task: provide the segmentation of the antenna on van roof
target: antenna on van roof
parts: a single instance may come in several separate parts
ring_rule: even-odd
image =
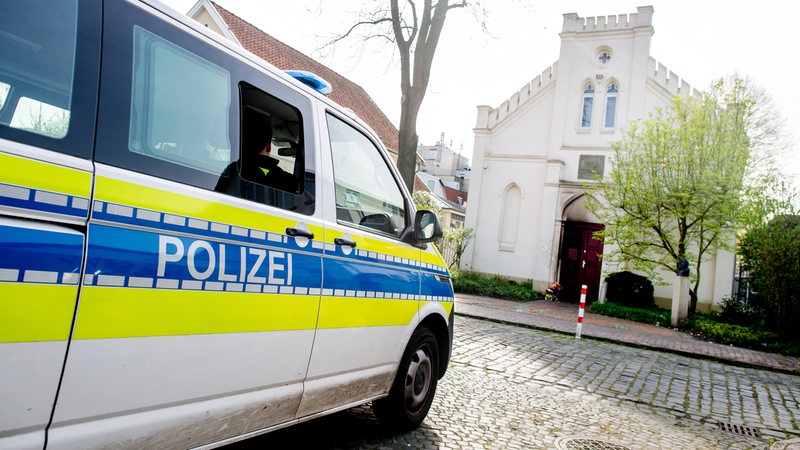
[[[332,85],[327,81],[315,74],[307,71],[297,70],[286,70],[285,72],[291,76],[322,94],[327,95],[332,92]]]

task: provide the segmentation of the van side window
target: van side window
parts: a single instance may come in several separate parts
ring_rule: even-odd
[[[400,189],[378,148],[364,134],[337,118],[329,114],[327,120],[333,160],[336,205],[338,222],[397,238],[401,235],[406,226],[406,216],[404,198]]]
[[[18,129],[58,139],[65,137],[69,127],[77,33],[77,5],[75,0],[54,5],[40,5],[27,2],[4,2],[0,8],[0,58],[2,65],[0,72],[0,84],[5,85],[0,91],[4,108],[7,99],[10,110],[0,115],[0,123]]]
[[[8,98],[8,94],[10,90],[10,85],[6,83],[2,82],[0,82],[0,110],[2,110],[6,100]]]
[[[257,202],[310,214],[309,207],[313,209],[313,173],[306,173],[302,135],[301,113],[296,108],[244,82],[240,84],[241,105],[240,116],[240,138],[239,159],[230,163],[221,174],[215,190]]]
[[[103,37],[105,52],[104,81],[100,93],[100,103],[104,113],[99,116],[95,160],[126,170],[247,199],[254,202],[308,215],[314,214],[315,155],[304,154],[304,143],[313,133],[303,127],[302,118],[309,115],[311,103],[307,98],[267,74],[249,67],[227,54],[160,21],[139,17],[124,2],[114,3],[122,9],[113,16],[121,23]],[[268,158],[257,155],[262,150],[269,150]],[[251,80],[251,84],[239,80]]]
[[[133,152],[175,163],[217,175],[229,164],[231,157],[228,123],[230,103],[230,75],[228,71],[140,27],[134,27],[134,65],[129,148]]]
[[[96,104],[98,48],[99,42],[93,40],[99,30],[97,19],[99,7],[74,0],[47,2],[21,0],[0,2],[0,137],[87,158],[91,153],[94,108]]]

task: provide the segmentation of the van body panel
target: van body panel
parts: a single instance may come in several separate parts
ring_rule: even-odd
[[[19,153],[32,149],[0,139],[0,269],[0,379],[4,380],[0,389],[0,448],[42,448],[44,441],[44,430],[50,418],[67,349],[78,294],[85,239],[83,233],[74,229],[75,224],[83,224],[88,216],[92,178],[85,161],[46,150],[30,151],[36,158],[25,158],[4,151]],[[40,160],[55,154],[59,164],[49,164]]]
[[[286,399],[298,398],[297,386],[284,388],[285,397],[270,397],[271,407],[265,407],[266,397],[263,391],[246,392],[222,397],[202,400],[155,410],[134,411],[129,414],[93,418],[91,422],[68,423],[49,431],[49,447],[68,450],[83,450],[89,448],[159,449],[164,448],[195,448],[214,443],[246,434],[251,430],[263,430],[262,425],[274,421],[275,414],[287,405],[291,408],[295,403]],[[273,428],[279,428],[297,421],[282,422]],[[199,422],[190,420],[200,418]]]
[[[106,434],[95,422],[104,418],[123,417],[149,411],[156,415],[170,416],[173,421],[193,423],[198,432],[216,419],[203,403],[247,393],[256,393],[262,406],[269,405],[269,415],[261,417],[262,422],[251,420],[251,427],[259,428],[294,418],[308,360],[294,356],[310,347],[314,330],[285,331],[147,337],[120,339],[102,339],[80,340],[73,342],[53,426],[54,430],[64,427],[77,430],[81,422],[87,429],[79,434],[93,433]],[[52,442],[59,442],[54,434]],[[160,426],[157,420],[152,426]]]

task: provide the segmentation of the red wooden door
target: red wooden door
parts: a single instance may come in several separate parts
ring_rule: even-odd
[[[565,222],[564,231],[560,252],[560,272],[559,281],[563,288],[561,299],[565,301],[579,301],[581,285],[587,285],[587,301],[597,301],[600,284],[601,268],[600,256],[603,250],[603,242],[594,237],[594,232],[604,229],[603,225],[579,222]]]

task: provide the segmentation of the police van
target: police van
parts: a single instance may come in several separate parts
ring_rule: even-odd
[[[0,2],[0,449],[169,448],[215,447],[372,401],[377,416],[398,429],[411,429],[423,422],[448,363],[452,343],[454,298],[448,270],[431,242],[442,234],[434,213],[416,210],[380,140],[365,124],[308,85],[326,88],[308,74],[288,75],[161,4],[150,0],[16,0]]]

